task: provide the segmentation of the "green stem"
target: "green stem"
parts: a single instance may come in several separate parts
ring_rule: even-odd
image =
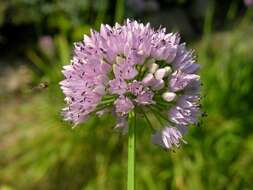
[[[102,100],[100,104],[101,105],[112,103],[116,100],[112,99],[108,99],[106,100]]]
[[[134,110],[129,113],[129,123],[128,140],[128,171],[127,186],[127,190],[135,190],[135,136],[136,118]]]
[[[121,23],[123,21],[124,17],[124,0],[117,0],[116,3],[115,19],[116,22]]]

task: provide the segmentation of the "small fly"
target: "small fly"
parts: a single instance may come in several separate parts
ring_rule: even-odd
[[[38,85],[32,88],[32,89],[37,91],[38,89],[38,91],[43,90],[48,88],[49,84],[47,81],[45,81],[38,84]]]

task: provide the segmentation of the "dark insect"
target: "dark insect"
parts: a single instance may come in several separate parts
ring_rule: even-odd
[[[46,80],[45,82],[42,82],[37,85],[38,86],[33,87],[33,90],[43,90],[48,88],[49,84]]]

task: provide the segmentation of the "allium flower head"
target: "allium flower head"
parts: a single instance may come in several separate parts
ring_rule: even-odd
[[[116,127],[126,130],[127,124],[128,113],[134,110],[138,115],[147,117],[146,113],[155,115],[160,122],[166,126],[163,130],[158,132],[153,137],[154,144],[159,144],[168,149],[179,146],[180,142],[185,142],[182,138],[182,131],[186,131],[186,126],[197,123],[197,118],[199,114],[199,98],[200,77],[196,73],[199,67],[194,60],[193,52],[186,49],[185,43],[180,43],[180,38],[178,34],[171,33],[167,33],[165,28],[156,30],[150,27],[150,25],[127,20],[124,25],[117,24],[113,27],[106,25],[101,25],[100,33],[92,30],[90,36],[85,35],[83,41],[75,44],[74,55],[70,65],[64,67],[63,71],[65,78],[60,84],[67,101],[67,107],[63,109],[63,113],[66,120],[69,120],[76,124],[82,123],[93,113],[103,113],[103,110],[110,108],[117,118]]]

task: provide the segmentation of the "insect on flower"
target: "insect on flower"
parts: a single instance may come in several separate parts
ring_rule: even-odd
[[[101,114],[103,110],[110,108],[113,114],[117,117],[117,122],[116,127],[125,130],[128,126],[127,120],[129,112],[134,110],[137,114],[141,114],[148,120],[150,119],[146,113],[153,114],[160,122],[165,127],[160,131],[155,132],[152,138],[153,144],[158,144],[167,149],[178,147],[181,142],[186,143],[183,139],[183,134],[187,131],[187,126],[197,123],[198,116],[200,115],[199,103],[200,97],[200,76],[196,73],[199,67],[191,50],[187,50],[185,43],[181,43],[179,34],[175,33],[167,33],[165,28],[156,30],[151,27],[149,23],[145,25],[136,21],[127,20],[123,25],[116,24],[112,27],[108,25],[102,25],[99,32],[92,30],[90,36],[84,35],[83,41],[75,43],[74,51],[74,55],[70,65],[64,66],[63,72],[65,79],[59,83],[66,97],[67,107],[63,109],[64,119],[72,121],[75,125],[84,122],[93,113],[99,112]],[[151,121],[147,122],[153,127]]]

